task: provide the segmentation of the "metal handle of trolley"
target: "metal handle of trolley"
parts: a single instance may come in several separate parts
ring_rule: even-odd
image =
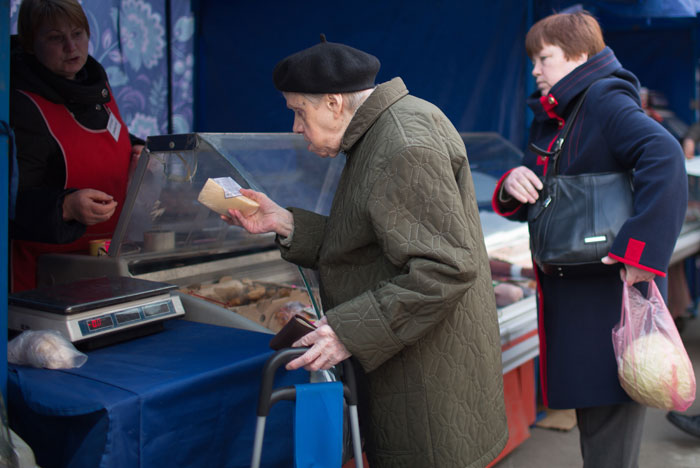
[[[296,400],[296,390],[293,386],[281,387],[273,390],[273,384],[276,371],[281,366],[306,352],[310,348],[286,348],[278,351],[269,358],[264,366],[259,395],[257,410],[257,419],[251,468],[259,468],[261,459],[263,441],[266,419],[272,406],[282,400]],[[363,463],[357,406],[358,402],[354,371],[350,359],[342,361],[344,379],[343,386],[343,393],[348,409],[353,446],[353,452],[357,468],[363,468]]]

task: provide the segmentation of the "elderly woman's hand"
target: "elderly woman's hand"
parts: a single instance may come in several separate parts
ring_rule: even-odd
[[[654,273],[629,265],[625,264],[623,268],[620,271],[620,276],[623,282],[626,282],[630,286],[636,283],[653,281],[656,275]],[[606,255],[601,261],[605,264],[611,265],[618,261]]]
[[[98,190],[92,189],[83,189],[71,193],[65,196],[63,200],[63,221],[71,221],[75,220],[88,226],[109,220],[116,210],[117,203],[112,196]]]
[[[522,203],[534,203],[539,197],[538,191],[542,189],[543,186],[541,181],[533,171],[523,165],[515,168],[511,171],[503,182],[503,186],[507,193],[517,200]]]
[[[240,189],[241,194],[257,202],[260,205],[257,211],[245,217],[240,211],[231,209],[228,216],[222,214],[221,219],[231,225],[241,226],[249,232],[254,234],[274,232],[283,237],[288,237],[293,230],[294,225],[293,216],[291,212],[281,207],[270,199],[265,194],[248,189]]]
[[[655,274],[645,270],[629,265],[625,265],[625,268],[621,272],[621,277],[628,285],[632,285],[639,282],[649,282],[654,280]]]
[[[318,323],[318,328],[314,331],[305,335],[293,344],[294,347],[311,347],[308,351],[301,356],[289,362],[286,366],[286,370],[293,370],[302,367],[309,371],[326,370],[350,357],[351,354],[339,339],[333,330],[327,323],[326,317],[323,317]]]

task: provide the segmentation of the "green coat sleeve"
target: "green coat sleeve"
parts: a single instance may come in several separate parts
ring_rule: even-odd
[[[286,247],[277,242],[280,249],[282,258],[287,261],[306,268],[317,269],[318,254],[324,237],[326,222],[326,217],[313,212],[297,208],[290,208],[294,218],[294,230],[291,245]]]
[[[390,159],[371,189],[367,209],[382,252],[395,267],[398,273],[387,281],[327,311],[329,323],[344,344],[368,372],[374,370],[405,347],[417,342],[457,307],[474,281],[478,267],[473,254],[476,236],[480,235],[480,229],[473,229],[475,215],[478,224],[478,212],[469,215],[448,156],[424,147],[410,147]]]

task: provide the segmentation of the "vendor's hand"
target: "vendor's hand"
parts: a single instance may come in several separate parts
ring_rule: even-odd
[[[620,269],[620,276],[623,282],[626,282],[629,287],[636,283],[653,281],[656,275],[654,273],[629,265],[625,264],[624,268]],[[618,263],[618,261],[605,255],[601,260],[603,264],[610,265]]]
[[[293,216],[291,212],[283,208],[278,205],[263,193],[248,189],[240,189],[241,194],[255,201],[260,205],[257,211],[245,217],[240,211],[230,209],[228,216],[222,214],[221,219],[232,225],[242,226],[249,232],[254,234],[274,232],[283,237],[288,237],[292,232],[294,225]]]
[[[339,339],[333,330],[327,323],[326,316],[317,322],[318,328],[314,331],[307,334],[293,343],[293,347],[310,347],[310,349],[301,356],[289,362],[286,366],[286,370],[294,370],[302,367],[309,371],[326,370],[350,357],[351,354]]]
[[[132,162],[138,161],[138,159],[140,156],[145,146],[141,144],[137,144],[132,146],[131,151],[131,158]]]
[[[534,203],[539,197],[538,191],[543,188],[542,182],[532,170],[524,166],[519,166],[512,170],[503,182],[503,186],[507,193],[517,200],[522,203]]]
[[[98,190],[92,189],[83,189],[71,193],[65,196],[63,202],[63,221],[70,221],[74,220],[89,226],[109,220],[116,210],[117,203],[112,196]]]
[[[138,163],[141,154],[144,148],[144,145],[137,144],[132,146],[131,151],[130,164],[128,172],[128,179],[130,180],[133,173]]]

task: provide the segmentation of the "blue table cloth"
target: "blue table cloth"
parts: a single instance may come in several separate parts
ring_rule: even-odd
[[[43,467],[129,467],[246,467],[250,464],[256,419],[256,406],[263,365],[272,352],[267,346],[271,335],[180,320],[167,321],[163,332],[88,352],[89,359],[81,368],[66,370],[50,370],[10,365],[8,371],[8,409],[11,426],[33,449],[39,465]],[[283,400],[273,407],[267,420],[262,459],[262,466],[275,467],[293,466],[293,448],[294,404]],[[275,387],[308,382],[308,373],[304,371],[287,372],[278,370]]]

